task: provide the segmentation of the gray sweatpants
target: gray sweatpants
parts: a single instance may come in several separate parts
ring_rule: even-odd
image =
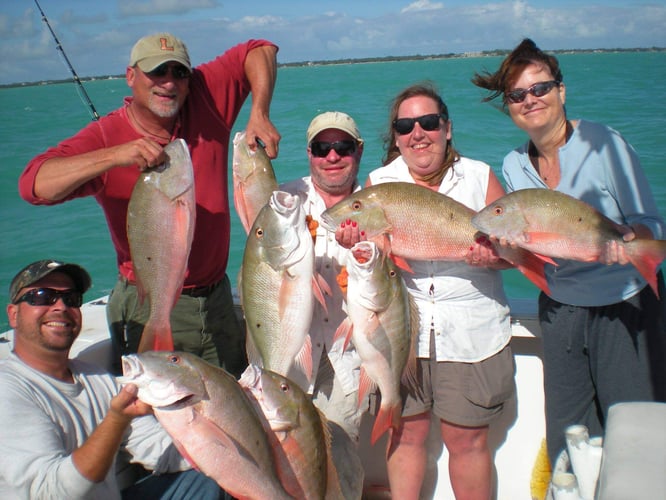
[[[539,297],[539,316],[543,339],[544,355],[544,381],[548,454],[552,464],[566,446],[564,431],[569,425],[582,424],[588,427],[591,436],[602,435],[609,407],[615,403],[626,401],[666,401],[666,306],[663,276],[659,275],[660,301],[648,285],[638,294],[624,302],[598,307],[580,307],[560,303],[541,293]]]

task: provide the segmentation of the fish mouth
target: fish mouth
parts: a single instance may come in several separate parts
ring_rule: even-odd
[[[238,381],[241,386],[245,388],[254,392],[255,388],[260,391],[260,384],[259,384],[261,376],[261,368],[253,364],[249,364],[241,376]]]
[[[134,383],[134,381],[142,376],[145,372],[143,368],[143,364],[133,355],[124,355],[121,359],[123,376],[116,379],[120,382],[124,384],[129,383]]]
[[[270,200],[271,205],[276,212],[283,215],[287,215],[293,212],[297,209],[300,203],[300,199],[298,195],[293,195],[284,191],[277,190],[272,193]]]
[[[367,267],[375,260],[377,253],[377,248],[375,244],[371,242],[367,241],[362,241],[357,243],[352,247],[350,251],[352,256],[358,264],[362,267]]]
[[[199,401],[201,397],[190,391],[185,391],[177,387],[172,380],[162,379],[152,374],[148,371],[138,355],[132,354],[122,356],[121,360],[123,375],[116,378],[117,382],[123,385],[130,384],[136,385],[139,390],[138,394],[138,398],[149,405],[162,410],[175,410]]]

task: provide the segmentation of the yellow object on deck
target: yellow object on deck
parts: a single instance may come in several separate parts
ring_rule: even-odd
[[[532,472],[530,483],[530,488],[531,498],[534,500],[544,500],[550,483],[552,470],[547,451],[546,441],[543,438],[540,448],[538,452]]]

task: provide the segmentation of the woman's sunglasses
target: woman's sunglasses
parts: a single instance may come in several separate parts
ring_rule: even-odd
[[[335,150],[336,154],[342,157],[351,155],[355,153],[357,148],[357,141],[349,140],[340,141],[332,142],[315,141],[310,144],[310,150],[312,155],[316,157],[323,158],[327,157],[331,150]]]
[[[505,94],[507,101],[511,103],[522,103],[525,99],[528,93],[536,97],[542,97],[550,92],[554,87],[559,85],[560,81],[552,80],[553,81],[540,82],[533,85],[526,89],[519,88],[510,91]]]
[[[394,129],[398,134],[403,135],[411,133],[416,123],[418,122],[421,128],[426,131],[434,131],[440,129],[440,118],[447,120],[446,116],[442,114],[428,114],[413,118],[399,118],[394,120],[392,124]]]
[[[75,290],[58,290],[50,288],[37,288],[29,291],[14,301],[14,304],[25,302],[32,306],[49,306],[55,304],[60,297],[67,307],[77,308],[82,306],[82,293]]]
[[[182,80],[188,78],[190,75],[190,71],[184,66],[179,64],[170,66],[168,63],[165,63],[160,65],[151,71],[144,73],[152,78],[156,78],[163,77],[170,72],[174,79]]]

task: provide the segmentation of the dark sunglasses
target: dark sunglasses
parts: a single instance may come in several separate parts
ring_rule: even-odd
[[[75,290],[58,290],[50,288],[37,288],[29,291],[14,301],[14,304],[25,302],[32,306],[49,306],[55,304],[60,297],[67,307],[78,308],[82,306],[82,293]]]
[[[418,122],[421,128],[426,131],[434,131],[440,129],[440,118],[445,120],[447,119],[446,115],[433,113],[435,114],[428,114],[413,118],[399,118],[394,120],[392,124],[394,129],[398,134],[403,135],[411,133],[416,123]]]
[[[165,63],[160,65],[151,71],[144,73],[152,78],[165,77],[170,71],[172,76],[176,79],[180,80],[188,78],[190,76],[190,72],[185,66],[181,65],[175,65],[171,66],[167,63]]]
[[[310,144],[310,150],[313,156],[321,158],[326,158],[331,150],[335,150],[336,154],[342,157],[351,155],[355,153],[357,148],[357,144],[356,141],[350,140],[342,140],[344,141],[329,142],[315,141]]]
[[[553,81],[540,82],[533,85],[526,89],[515,89],[510,91],[505,94],[507,101],[511,103],[522,103],[525,99],[528,93],[536,97],[542,97],[550,92],[555,87],[561,83],[556,80],[551,80]]]

